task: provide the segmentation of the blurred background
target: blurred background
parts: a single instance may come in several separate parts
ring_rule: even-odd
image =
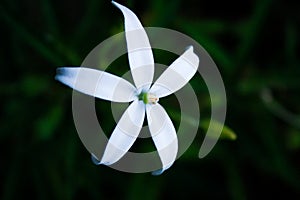
[[[300,198],[300,94],[300,77],[299,41],[300,28],[299,1],[260,0],[232,1],[161,0],[143,1],[132,0],[124,1],[117,1],[134,11],[145,26],[163,27],[177,30],[197,40],[209,53],[216,63],[223,78],[226,89],[228,101],[226,125],[216,146],[205,158],[199,159],[198,154],[207,125],[204,121],[210,118],[210,98],[204,83],[199,84],[195,78],[191,83],[197,94],[201,111],[201,120],[198,133],[192,145],[170,169],[160,176],[153,176],[149,173],[139,174],[130,174],[114,170],[106,166],[97,166],[92,163],[88,152],[79,139],[72,118],[72,90],[54,80],[56,68],[60,66],[79,66],[87,54],[97,45],[110,36],[123,31],[123,17],[120,11],[107,0],[70,1],[28,0],[2,0],[0,4],[1,43],[0,63],[1,67],[0,80],[1,109],[0,144],[1,155],[0,176],[0,199],[90,199],[190,199],[194,197],[201,199],[257,199],[276,197],[280,199]],[[111,111],[104,106],[107,102],[97,100],[96,105],[101,112],[96,113],[109,136],[116,123],[111,118]],[[175,57],[163,52],[153,52],[159,62],[167,64]],[[163,102],[177,128],[178,124],[175,118],[177,104]],[[125,56],[119,63],[128,63]],[[112,66],[110,70],[117,73],[116,68]],[[108,116],[107,120],[101,121],[104,116]]]

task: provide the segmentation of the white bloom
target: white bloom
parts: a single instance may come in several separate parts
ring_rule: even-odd
[[[132,102],[120,119],[109,140],[102,158],[98,164],[110,165],[116,162],[126,154],[137,138],[141,130],[146,113],[148,124],[152,138],[157,149],[162,163],[162,169],[155,172],[155,174],[159,174],[170,167],[175,161],[178,149],[178,142],[176,132],[171,120],[165,110],[158,102],[159,98],[167,96],[182,88],[193,76],[196,72],[199,64],[199,59],[193,51],[193,47],[189,47],[185,52],[168,67],[151,87],[154,71],[154,61],[151,47],[146,33],[136,15],[129,9],[115,2],[111,2],[122,11],[125,19],[125,29],[129,62],[135,86],[124,79],[103,71],[81,67],[66,67],[58,68],[56,78],[59,81],[82,93],[103,99],[115,102]]]

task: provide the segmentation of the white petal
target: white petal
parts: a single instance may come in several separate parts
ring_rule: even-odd
[[[199,63],[199,59],[197,55],[193,52],[193,48],[191,45],[186,51],[167,68],[158,79],[150,89],[150,93],[152,93],[156,95],[156,96],[160,98],[166,96],[167,96],[175,92],[184,86],[193,77],[197,70]]]
[[[170,167],[175,161],[178,149],[178,142],[177,138],[176,131],[171,120],[168,115],[164,109],[160,104],[157,103],[152,105],[147,105],[146,109],[148,124],[152,138],[159,154],[162,164],[162,169],[154,172],[153,174],[158,175]]]
[[[127,81],[119,77],[106,72],[88,68],[78,67],[63,67],[57,69],[57,74],[55,79],[76,90],[85,94],[100,98],[106,100],[117,102],[128,102],[133,101],[136,97],[136,88],[131,84]]]
[[[153,79],[154,71],[154,61],[151,47],[146,33],[142,25],[136,15],[132,11],[125,7],[113,1],[111,2],[122,11],[125,19],[125,31],[127,44],[129,64],[130,64],[132,76],[136,86],[139,90],[141,88],[145,90],[149,89]]]
[[[118,123],[109,140],[102,158],[101,160],[101,164],[110,165],[116,162],[123,157],[125,153],[129,150],[138,136],[142,127],[145,115],[145,104],[141,101],[135,100],[128,108],[122,116]]]

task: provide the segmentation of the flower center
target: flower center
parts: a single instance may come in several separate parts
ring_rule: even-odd
[[[155,95],[151,93],[141,92],[138,96],[139,100],[141,100],[146,104],[156,104],[159,100],[159,98],[155,96]]]

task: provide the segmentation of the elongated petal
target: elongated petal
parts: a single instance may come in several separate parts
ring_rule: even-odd
[[[162,169],[154,172],[153,174],[158,175],[170,167],[175,161],[178,149],[178,142],[177,138],[176,131],[171,120],[168,115],[164,109],[160,104],[157,103],[153,105],[147,105],[146,109],[148,124],[152,138],[156,147],[162,163]]]
[[[153,79],[154,69],[154,61],[151,47],[149,41],[148,37],[142,25],[136,15],[132,11],[125,7],[113,1],[112,3],[121,10],[124,16],[125,20],[125,30],[127,45],[129,62],[133,79],[137,88],[147,90],[149,89]]]
[[[116,162],[123,157],[125,153],[129,150],[138,136],[142,127],[145,115],[145,104],[141,101],[135,100],[128,108],[122,116],[118,123],[109,140],[102,158],[100,164],[110,165]]]
[[[199,59],[197,55],[193,52],[193,48],[191,45],[186,51],[167,68],[158,79],[150,89],[150,93],[152,93],[156,95],[156,96],[160,98],[166,96],[167,96],[175,92],[184,86],[193,77],[197,70],[199,63]]]
[[[57,69],[57,74],[55,79],[72,88],[76,90],[85,94],[89,95],[106,100],[117,102],[128,102],[133,101],[136,97],[136,88],[131,84],[127,81],[119,77],[106,72],[101,71],[93,69],[80,67],[63,67]]]

